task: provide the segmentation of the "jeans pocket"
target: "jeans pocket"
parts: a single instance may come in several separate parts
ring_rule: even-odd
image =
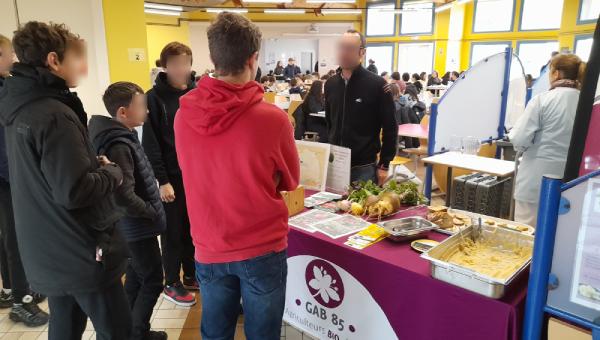
[[[246,274],[247,280],[252,288],[259,294],[267,294],[281,287],[285,284],[287,273],[286,251],[275,253],[271,253],[244,261],[244,267]]]
[[[197,281],[201,284],[206,284],[212,281],[213,277],[213,265],[211,264],[204,264],[197,262],[196,263],[196,270],[195,272]]]

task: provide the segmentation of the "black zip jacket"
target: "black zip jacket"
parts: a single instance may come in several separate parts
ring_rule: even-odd
[[[195,87],[195,82],[193,77],[191,77],[187,88],[183,90],[173,88],[168,82],[166,73],[161,72],[156,79],[156,83],[152,89],[147,93],[147,101],[149,113],[148,120],[143,128],[142,143],[147,156],[151,163],[156,177],[161,185],[169,183],[171,176],[177,177],[181,177],[181,171],[179,167],[175,146],[174,135],[174,121],[176,113],[179,108],[179,98]]]
[[[347,84],[339,73],[328,80],[325,85],[325,103],[326,119],[329,130],[328,139],[330,144],[351,148],[351,163],[353,167],[375,163],[377,159],[377,154],[380,153],[379,166],[388,167],[390,161],[395,158],[398,128],[395,117],[395,109],[392,96],[384,91],[385,79],[368,71],[360,65],[353,73]],[[380,141],[380,133],[383,132],[382,143]]]
[[[123,183],[117,190],[115,194],[116,202],[124,211],[125,216],[117,223],[117,225],[129,243],[157,236],[166,229],[166,218],[157,183],[151,166],[138,139],[136,131],[132,131],[119,122],[108,117],[96,115],[91,118],[89,125],[90,135],[97,153],[101,155],[105,155],[112,161],[119,165],[123,172]]]
[[[100,166],[88,138],[86,126],[87,117],[80,100],[67,87],[64,80],[52,74],[46,69],[17,64],[13,68],[13,76],[7,79],[0,95],[0,123],[5,126],[6,141],[11,179],[13,205],[18,244],[27,277],[34,291],[49,295],[62,295],[68,293],[97,291],[120,279],[126,264],[127,244],[114,225],[122,217],[114,203],[113,194],[122,180],[122,172],[117,165]],[[96,247],[103,249],[103,263],[96,262]]]

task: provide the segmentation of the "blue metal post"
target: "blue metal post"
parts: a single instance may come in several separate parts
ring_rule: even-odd
[[[557,223],[562,181],[559,179],[553,179],[544,177],[542,182],[538,215],[533,254],[528,286],[523,335],[523,340],[539,340],[543,324],[544,316],[544,309],[546,304],[548,291],[548,279],[551,268]]]
[[[431,107],[428,136],[428,151],[427,149],[428,156],[434,155],[435,145],[435,137],[437,121],[438,109],[438,102],[433,102]],[[429,163],[426,167],[426,174],[425,178],[424,189],[425,195],[429,201],[431,201],[431,197],[433,174],[432,175],[433,167]]]
[[[526,106],[531,99],[532,97],[532,88],[527,88],[526,91],[526,104],[525,102]]]
[[[498,128],[498,138],[501,139],[504,137],[505,123],[506,117],[508,96],[510,80],[510,73],[512,61],[512,47],[507,47],[505,51],[505,65],[503,82],[503,86],[501,96],[501,101],[500,116]],[[496,148],[496,158],[499,159],[501,155],[501,148]]]

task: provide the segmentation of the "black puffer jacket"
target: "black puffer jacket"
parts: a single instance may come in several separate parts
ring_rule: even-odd
[[[179,108],[179,98],[195,87],[194,76],[190,77],[188,87],[184,90],[174,88],[167,82],[167,73],[161,72],[156,79],[156,83],[152,89],[147,93],[147,100],[149,112],[148,122],[144,126],[143,130],[142,143],[145,151],[153,167],[154,172],[160,184],[163,185],[170,182],[170,177],[180,177],[181,175],[175,147],[174,134],[174,121],[176,113]]]
[[[157,183],[152,167],[138,139],[136,131],[132,131],[117,121],[105,116],[93,116],[89,122],[90,135],[97,153],[106,156],[121,167],[124,175],[123,184],[116,190],[116,203],[124,210],[125,216],[118,222],[118,226],[129,243],[159,235],[166,227],[166,218]]]
[[[0,95],[0,123],[5,126],[6,141],[11,179],[11,186],[15,189],[12,195],[18,244],[27,277],[34,291],[50,295],[62,295],[67,293],[96,291],[120,278],[126,265],[127,247],[124,239],[114,226],[121,216],[114,202],[113,194],[122,180],[122,172],[117,165],[100,166],[88,137],[85,123],[87,118],[80,101],[67,87],[63,79],[53,75],[46,69],[17,64],[13,67],[13,76],[7,79]],[[103,250],[103,264],[96,262],[96,246]]]

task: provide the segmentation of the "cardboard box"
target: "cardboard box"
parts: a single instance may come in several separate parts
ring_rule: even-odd
[[[303,211],[304,209],[304,202],[305,192],[304,188],[301,184],[296,190],[287,192],[283,191],[282,190],[281,194],[285,202],[288,209],[289,216],[293,216]]]

